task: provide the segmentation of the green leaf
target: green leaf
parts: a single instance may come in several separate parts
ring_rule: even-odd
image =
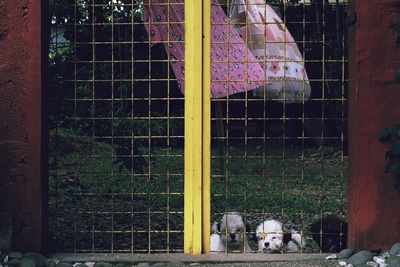
[[[400,83],[400,69],[398,69],[397,71],[396,69],[395,75],[395,79],[397,83]]]
[[[400,172],[398,172],[394,175],[393,180],[394,178],[394,183],[395,189],[396,187],[399,191],[400,189]]]
[[[385,155],[385,160],[388,161],[391,159],[392,155],[391,150],[388,150]]]
[[[400,156],[400,139],[397,139],[393,141],[391,147],[391,154],[395,155],[396,156]]]
[[[390,160],[386,166],[385,171],[387,173],[398,172],[400,169],[400,161],[398,158],[394,160],[392,159]]]
[[[397,33],[400,33],[400,23],[392,23],[391,26],[390,26],[393,31]]]
[[[395,125],[388,127],[384,129],[379,133],[378,138],[379,141],[384,142],[388,140],[389,139],[393,139],[397,136],[399,138],[400,138],[399,134],[400,130],[400,124],[395,124]]]

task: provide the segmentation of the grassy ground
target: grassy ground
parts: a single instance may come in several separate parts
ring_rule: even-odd
[[[281,149],[275,148],[266,151],[266,157],[260,156],[262,148],[248,148],[246,158],[240,148],[230,148],[227,169],[228,175],[214,178],[212,184],[213,200],[213,212],[221,212],[225,210],[285,216],[289,219],[300,219],[300,216],[306,217],[310,215],[325,212],[345,213],[346,204],[344,200],[346,189],[346,179],[345,175],[347,161],[341,160],[339,154],[324,155],[318,148],[303,150],[303,155],[297,156],[302,152],[297,148],[293,148],[283,158]],[[214,162],[213,166],[218,165]]]
[[[183,246],[183,150],[178,148],[170,149],[159,147],[152,147],[150,156],[142,156],[143,167],[133,170],[128,170],[119,157],[111,157],[117,153],[110,144],[95,141],[88,137],[77,136],[67,131],[58,133],[57,140],[53,138],[53,147],[50,162],[51,167],[50,186],[50,228],[53,235],[54,246],[59,251],[110,251],[108,250],[143,252],[180,251]],[[267,148],[259,146],[232,146],[227,149],[225,172],[221,172],[218,150],[212,149],[212,220],[218,219],[223,211],[241,211],[253,229],[268,216],[283,220],[286,226],[307,230],[308,225],[322,214],[327,212],[346,215],[346,176],[347,160],[334,148],[312,148],[290,147],[282,156],[282,148],[271,145]]]

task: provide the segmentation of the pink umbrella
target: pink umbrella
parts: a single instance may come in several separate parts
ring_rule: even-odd
[[[217,98],[262,87],[265,79],[264,71],[253,55],[248,49],[245,43],[233,26],[228,23],[228,19],[217,0],[212,0],[211,18],[212,22],[211,51],[211,67],[212,71],[211,96]],[[145,27],[149,34],[149,39],[151,43],[163,43],[168,55],[181,92],[184,94],[184,0],[144,0],[144,19]]]

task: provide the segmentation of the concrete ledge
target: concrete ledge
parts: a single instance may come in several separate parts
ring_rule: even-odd
[[[187,255],[179,253],[175,254],[132,254],[124,253],[126,254],[118,253],[111,254],[103,253],[59,253],[48,255],[49,258],[68,262],[87,262],[91,261],[116,262],[168,262],[172,261],[177,262],[219,262],[223,263],[230,262],[286,262],[317,261],[323,261],[328,254],[268,254],[252,253],[244,254],[240,253],[236,254],[231,253],[229,254],[221,253],[209,255],[199,255],[195,256],[191,255]]]

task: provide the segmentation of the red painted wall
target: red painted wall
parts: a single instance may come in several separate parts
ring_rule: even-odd
[[[400,5],[398,0],[350,0],[351,7],[357,14],[357,21],[355,25],[350,26],[350,69],[349,148],[350,163],[349,172],[349,245],[354,248],[385,248],[400,240],[400,192],[394,189],[391,177],[383,174],[387,146],[377,140],[378,133],[383,128],[400,121],[400,86],[394,82],[394,70],[400,66],[400,49],[395,46],[395,36],[388,27],[400,13]],[[40,177],[46,177],[43,162],[42,122],[41,51],[41,1],[30,0],[1,0],[0,5],[0,195],[1,199],[0,212],[0,231],[7,228],[8,221],[12,226],[13,247],[23,250],[41,250],[45,234],[46,220],[41,220],[45,214],[46,182]],[[13,218],[9,222],[6,218]]]
[[[376,249],[380,248],[384,249],[400,241],[400,192],[393,187],[392,176],[384,174],[385,154],[388,147],[377,140],[378,133],[384,128],[400,121],[400,84],[395,83],[395,70],[400,67],[400,48],[395,46],[395,36],[390,28],[390,24],[400,17],[400,4],[398,0],[351,0],[350,5],[352,12],[357,12],[357,21],[355,25],[350,26],[350,80],[349,107],[349,155],[350,159],[349,174],[349,246],[353,248]]]
[[[42,229],[44,225],[42,219],[43,210],[42,201],[42,178],[41,160],[42,156],[41,92],[41,1],[27,0],[1,0],[0,5],[0,204],[0,234],[2,229],[6,231],[8,226],[12,225],[12,247],[23,251],[32,250],[40,251],[43,233]]]

